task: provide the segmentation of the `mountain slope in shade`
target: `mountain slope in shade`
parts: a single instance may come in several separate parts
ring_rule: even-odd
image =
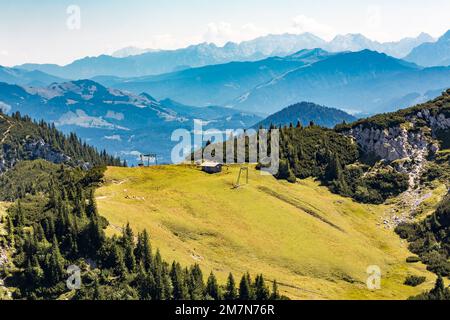
[[[315,124],[320,126],[332,128],[337,124],[344,122],[349,123],[357,120],[355,117],[341,110],[327,107],[308,102],[302,102],[290,106],[268,117],[254,126],[256,128],[262,127],[267,128],[272,125],[279,126],[287,126],[291,124],[296,125],[299,121],[301,125],[305,126],[309,125],[311,121]]]
[[[292,71],[282,76],[260,85],[242,95],[230,104],[239,109],[250,111],[255,110],[269,113],[278,111],[281,106],[290,105],[302,101],[312,101],[325,105],[332,105],[344,110],[352,110],[369,113],[377,112],[381,108],[390,110],[403,106],[389,105],[389,101],[402,97],[412,92],[423,93],[427,91],[450,86],[450,68],[422,68],[414,64],[372,51],[366,50],[359,52],[353,52],[337,55],[310,65]]]
[[[445,34],[439,38],[437,42],[431,43],[425,43],[413,49],[411,53],[405,57],[405,60],[410,61],[423,66],[450,66],[450,30]]]
[[[211,105],[225,105],[234,98],[242,94],[260,84],[298,68],[327,58],[335,55],[319,49],[303,50],[285,58],[275,57],[253,62],[235,62],[190,69],[164,75],[125,79],[102,77],[94,78],[106,85],[136,93],[150,91],[158,99],[170,98],[188,105],[204,106]]]
[[[171,141],[171,133],[177,129],[193,130],[195,118],[201,120],[204,130],[213,129],[219,130],[247,128],[262,120],[259,116],[249,113],[244,113],[238,110],[219,107],[213,107],[207,108],[207,115],[203,114],[201,108],[187,107],[172,101],[167,105],[154,99],[151,95],[144,93],[137,95],[115,89],[108,88],[90,80],[81,80],[63,83],[55,83],[47,87],[37,88],[24,87],[0,83],[0,109],[8,113],[19,111],[33,118],[55,123],[57,127],[65,133],[76,132],[81,138],[100,149],[105,149],[110,153],[124,158],[131,164],[136,163],[139,154],[153,152],[158,153],[158,162],[163,163],[171,163],[170,153],[176,142]]]
[[[12,84],[31,86],[46,86],[54,82],[60,82],[65,81],[58,77],[53,76],[40,71],[29,71],[15,68],[11,68],[0,66],[0,82]]]

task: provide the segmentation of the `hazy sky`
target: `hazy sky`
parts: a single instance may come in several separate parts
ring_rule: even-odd
[[[337,34],[361,33],[374,40],[390,41],[426,32],[437,38],[450,28],[450,0],[339,0],[317,0],[313,1],[293,0],[113,0],[17,0],[0,0],[0,64],[9,66],[29,62],[65,64],[82,57],[110,53],[125,46],[136,46],[146,48],[175,48],[206,41],[221,45],[228,41],[240,41],[271,33],[294,33],[311,32],[328,40]],[[80,10],[79,29],[76,8]],[[78,6],[68,14],[71,5]]]

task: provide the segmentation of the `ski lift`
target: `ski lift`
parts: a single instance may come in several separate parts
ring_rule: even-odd
[[[140,159],[141,159],[138,165],[141,167],[144,167],[145,165],[144,159],[146,158],[147,160],[147,166],[150,167],[150,164],[153,163],[156,165],[158,164],[157,161],[157,154],[155,153],[151,153],[149,154],[142,154],[140,155]]]
[[[241,187],[240,183],[241,177],[241,175],[245,174],[245,184],[248,184],[249,182],[248,175],[249,177],[249,172],[248,167],[244,166],[242,167],[241,167],[239,172],[236,184],[233,185],[233,189],[237,189]]]

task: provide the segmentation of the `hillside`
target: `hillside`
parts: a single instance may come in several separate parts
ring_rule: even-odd
[[[237,98],[229,104],[239,109],[251,111],[256,110],[263,112],[275,112],[282,106],[290,105],[302,101],[313,101],[319,104],[334,106],[344,110],[350,110],[354,112],[373,113],[396,110],[407,105],[397,105],[395,100],[412,93],[424,93],[430,90],[450,87],[450,71],[449,67],[425,68],[369,50],[363,51],[340,54],[315,63],[307,67],[294,70],[282,76],[261,84]]]
[[[105,184],[95,193],[100,213],[110,221],[109,234],[116,234],[128,220],[135,231],[148,229],[154,243],[166,257],[186,263],[198,263],[206,270],[214,270],[219,279],[225,279],[229,272],[262,272],[270,278],[276,278],[280,285],[280,291],[294,298],[327,299],[356,299],[360,298],[403,299],[433,285],[435,276],[424,271],[424,266],[419,264],[406,264],[405,259],[411,255],[392,231],[383,227],[383,218],[395,207],[395,203],[375,206],[358,204],[349,199],[334,195],[311,180],[303,180],[294,185],[261,175],[251,167],[249,183],[237,190],[232,188],[240,167],[231,167],[218,175],[210,176],[191,166],[164,166],[159,167],[127,169],[108,168],[105,178]],[[378,264],[383,271],[382,291],[370,291],[365,288],[367,266]],[[403,284],[404,278],[410,274],[427,276],[427,283],[414,289]],[[442,189],[438,189],[437,194],[442,193]]]
[[[308,102],[301,102],[287,107],[276,113],[268,117],[254,126],[256,128],[263,127],[268,129],[271,125],[280,126],[289,126],[290,124],[297,125],[298,122],[303,126],[308,126],[311,121],[315,124],[321,126],[331,128],[338,124],[345,122],[347,123],[356,121],[356,118],[349,114],[341,110],[318,105]]]
[[[198,264],[182,265],[175,261],[170,265],[157,248],[153,250],[147,231],[138,232],[136,239],[130,226],[124,226],[119,237],[106,237],[104,230],[110,224],[105,218],[99,215],[94,193],[100,184],[107,164],[120,165],[120,161],[104,153],[98,153],[94,148],[81,143],[74,134],[67,138],[59,131],[43,122],[34,123],[27,117],[21,117],[16,112],[12,118],[1,115],[2,150],[1,154],[3,167],[0,173],[0,200],[8,203],[0,202],[0,295],[1,299],[36,300],[201,300],[241,299],[248,300],[277,300],[283,298],[274,282],[271,290],[261,273],[252,276],[248,274],[229,274],[230,282],[235,283],[234,276],[246,289],[240,290],[238,295],[235,287],[219,285],[213,272],[204,275]],[[79,268],[82,285],[77,291],[68,285],[66,270],[75,266]],[[38,143],[34,145],[33,140],[38,138]],[[30,144],[36,148],[29,150]]]

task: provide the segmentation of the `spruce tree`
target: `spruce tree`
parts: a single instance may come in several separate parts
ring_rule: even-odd
[[[278,289],[278,285],[276,280],[273,281],[272,293],[270,299],[273,300],[278,300],[280,299],[280,295]]]
[[[188,287],[190,295],[192,300],[200,300],[204,299],[204,284],[202,272],[199,265],[198,264],[194,264],[191,268],[190,272],[189,285]]]
[[[228,277],[227,282],[225,289],[225,292],[224,296],[225,300],[235,300],[237,297],[237,292],[234,278],[231,272]]]
[[[209,277],[208,278],[205,291],[206,295],[207,296],[208,296],[215,300],[221,300],[221,295],[219,287],[215,275],[211,272]]]
[[[249,285],[248,279],[246,275],[243,275],[240,282],[239,289],[239,299],[242,300],[251,300],[250,283]]]
[[[183,272],[180,264],[178,263],[173,262],[172,267],[170,273],[170,275],[172,283],[173,291],[172,295],[174,300],[187,300],[189,297],[189,292],[185,282],[183,278]]]
[[[262,274],[258,276],[257,276],[255,280],[255,296],[256,300],[268,300],[269,298],[270,293],[268,288],[266,287],[264,279]]]
[[[64,271],[64,259],[60,253],[58,241],[56,237],[54,237],[53,240],[51,249],[50,254],[46,257],[48,257],[48,266],[49,274],[48,272],[49,279],[48,279],[51,284],[55,284],[63,279]]]

